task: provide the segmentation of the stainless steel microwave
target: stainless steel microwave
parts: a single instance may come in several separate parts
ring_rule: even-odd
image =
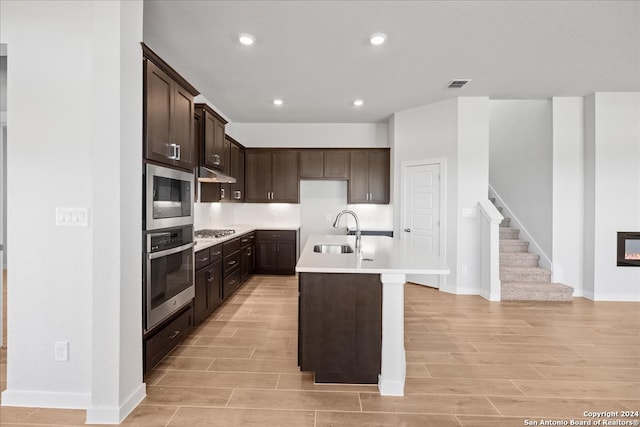
[[[189,225],[193,225],[194,181],[194,174],[153,164],[146,164],[146,179],[145,230],[152,230]]]

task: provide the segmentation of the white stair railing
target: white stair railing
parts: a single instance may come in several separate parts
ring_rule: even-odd
[[[490,200],[480,200],[478,203],[481,214],[480,219],[481,224],[480,255],[480,268],[481,274],[480,295],[484,298],[490,301],[501,301],[501,286],[499,272],[499,226],[503,217]]]

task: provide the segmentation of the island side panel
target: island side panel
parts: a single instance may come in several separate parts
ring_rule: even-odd
[[[362,383],[369,384],[377,384],[381,363],[382,317],[382,286],[379,274],[317,273],[299,273],[299,364],[302,371],[314,371],[316,382]]]

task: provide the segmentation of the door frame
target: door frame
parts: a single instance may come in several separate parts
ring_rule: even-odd
[[[405,195],[405,191],[407,183],[407,167],[438,164],[440,169],[439,186],[440,195],[439,200],[439,214],[440,218],[439,237],[439,256],[446,264],[446,231],[447,227],[446,214],[447,192],[446,194],[447,182],[447,162],[446,158],[432,158],[417,160],[405,161],[401,162],[400,203],[400,227],[399,231],[401,240],[405,240],[406,236],[404,230],[407,226],[405,220],[405,214],[407,211],[407,201]],[[438,276],[438,287],[443,287],[446,283],[446,277],[442,276]],[[414,283],[422,284],[419,275],[409,275],[415,280],[408,280]]]

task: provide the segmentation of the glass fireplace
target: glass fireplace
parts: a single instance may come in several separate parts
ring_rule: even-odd
[[[631,266],[640,267],[640,232],[617,232],[617,266]]]

